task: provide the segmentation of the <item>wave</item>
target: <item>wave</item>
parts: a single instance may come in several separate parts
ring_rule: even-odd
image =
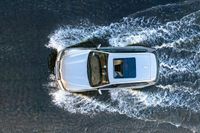
[[[192,124],[184,123],[181,115],[176,119],[170,117],[183,110],[187,113],[193,112],[194,113],[200,113],[200,34],[200,6],[199,1],[193,1],[191,2],[183,2],[183,3],[160,6],[151,8],[145,11],[139,12],[124,18],[119,22],[113,23],[107,26],[98,26],[88,23],[82,26],[73,26],[69,25],[58,29],[54,33],[49,36],[50,40],[48,45],[45,45],[49,48],[53,48],[59,51],[65,48],[89,39],[98,38],[105,40],[113,47],[119,46],[123,47],[129,45],[136,45],[141,44],[150,47],[155,48],[157,51],[160,64],[160,72],[159,81],[157,86],[150,87],[147,89],[138,91],[134,90],[116,89],[110,91],[110,97],[105,101],[100,101],[97,97],[78,94],[74,94],[64,91],[58,89],[53,75],[51,75],[51,79],[48,86],[51,88],[50,93],[53,103],[59,107],[64,109],[72,113],[78,113],[94,115],[99,112],[117,113],[144,120],[148,120],[160,122],[166,122],[192,129],[198,130]],[[172,19],[167,19],[161,15],[172,9],[176,13],[171,15]],[[142,15],[145,13],[153,14],[150,17]],[[178,10],[186,7],[193,10]],[[155,15],[155,11],[159,10],[159,15]],[[173,111],[170,116],[165,112],[169,112]]]

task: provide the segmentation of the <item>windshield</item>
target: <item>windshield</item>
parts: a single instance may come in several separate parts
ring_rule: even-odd
[[[108,84],[109,83],[108,78],[108,73],[107,64],[108,58],[108,54],[100,52],[93,51],[89,53],[88,60],[88,78],[91,86],[93,87],[100,86],[106,84]]]

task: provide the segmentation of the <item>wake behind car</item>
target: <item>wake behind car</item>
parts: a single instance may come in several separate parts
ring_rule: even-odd
[[[86,48],[67,48],[59,52],[56,61],[55,70],[56,78],[60,87],[65,90],[72,92],[81,92],[97,90],[101,93],[101,90],[105,90],[117,88],[130,88],[135,89],[142,88],[153,85],[157,82],[158,76],[159,67],[158,61],[155,50],[153,49],[141,46],[130,46],[128,47],[105,47],[88,49]]]

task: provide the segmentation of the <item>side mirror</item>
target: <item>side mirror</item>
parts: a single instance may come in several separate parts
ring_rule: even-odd
[[[99,44],[96,49],[99,49],[101,46],[101,44]]]
[[[100,89],[98,89],[99,94],[102,95],[102,93]]]

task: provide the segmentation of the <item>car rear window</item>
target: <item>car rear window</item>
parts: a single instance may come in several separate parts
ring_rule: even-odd
[[[135,78],[136,76],[136,60],[133,56],[132,58],[116,58],[113,60],[114,70],[114,75],[113,73],[114,78]]]

